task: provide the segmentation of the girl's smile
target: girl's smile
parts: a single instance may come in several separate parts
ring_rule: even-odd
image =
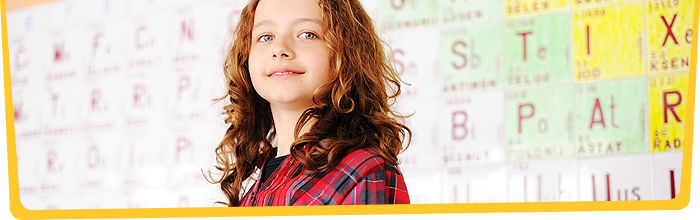
[[[277,68],[273,68],[267,75],[268,78],[278,80],[286,79],[303,74],[304,74],[304,72],[300,70],[294,69],[296,68],[286,67],[279,67]]]

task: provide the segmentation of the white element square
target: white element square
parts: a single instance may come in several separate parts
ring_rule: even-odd
[[[162,187],[154,188],[147,188],[136,188],[134,189],[122,190],[123,195],[121,201],[120,199],[121,204],[115,204],[121,208],[156,208],[167,207],[168,202],[167,199],[171,193],[168,189]]]
[[[498,163],[504,161],[503,125],[504,123],[504,95],[502,90],[491,90],[482,92],[451,96],[440,99],[440,109],[439,138],[441,147],[445,156],[445,163],[453,165],[466,164]]]
[[[22,205],[26,208],[30,210],[42,210],[65,209],[81,209],[86,208],[84,198],[74,192],[59,192],[57,193],[46,193],[37,195],[27,196],[20,196],[20,201]]]
[[[144,124],[139,125],[130,127],[123,135],[124,140],[122,146],[115,154],[117,164],[115,165],[121,177],[125,177],[137,174],[149,175],[146,170],[166,167],[164,155],[165,136],[168,132],[166,126],[162,125]]]
[[[215,11],[212,13],[211,11],[208,13],[215,15],[214,29],[214,33],[212,36],[215,40],[211,41],[215,44],[221,45],[221,47],[215,49],[218,49],[216,54],[223,57],[228,50],[225,46],[228,42],[229,43],[232,37],[232,33],[239,21],[242,9],[246,6],[247,1],[239,0],[225,0],[221,1],[217,1],[211,6],[215,7]]]
[[[402,84],[401,99],[415,99],[434,98],[438,96],[440,92],[438,66],[439,42],[440,30],[436,27],[427,27],[425,28],[406,30],[395,30],[388,33],[384,39],[389,45],[391,51],[386,51],[387,55],[391,57],[395,68],[400,77],[407,84]]]
[[[467,166],[460,166],[448,167],[444,170],[446,174],[443,183],[443,194],[442,203],[498,203],[507,201],[506,168],[502,163],[498,165],[476,166],[465,167]]]
[[[43,76],[47,69],[49,64],[51,53],[46,50],[52,47],[46,34],[32,34],[30,35],[21,35],[13,37],[8,37],[8,45],[11,76],[13,84],[13,89],[16,87],[26,85],[35,85],[44,80]]]
[[[176,8],[172,14],[171,18],[168,22],[163,24],[167,26],[167,32],[171,37],[172,44],[169,55],[175,65],[195,63],[206,61],[215,61],[221,58],[216,52],[222,48],[223,44],[217,40],[221,39],[216,35],[221,31],[219,24],[226,22],[220,19],[219,13],[222,13],[221,9],[217,8],[219,4],[213,3]]]
[[[50,31],[64,30],[71,27],[91,20],[93,17],[90,16],[92,8],[89,7],[90,2],[95,2],[88,0],[75,0],[71,1],[66,1],[47,4],[48,9],[49,25]]]
[[[171,65],[172,61],[170,53],[173,52],[173,41],[175,34],[170,27],[173,23],[175,11],[156,11],[146,14],[137,14],[131,17],[128,25],[126,38],[129,58],[127,62],[127,70],[131,71],[157,69],[155,68],[166,69]]]
[[[88,53],[90,47],[88,38],[89,34],[88,29],[84,26],[70,26],[72,27],[51,31],[48,35],[48,46],[43,49],[42,53],[46,53],[50,55],[43,57],[49,59],[45,61],[48,66],[47,73],[43,73],[45,82],[68,81],[82,77],[84,77],[84,66]],[[74,76],[69,73],[76,72]]]
[[[119,19],[115,20],[109,20],[102,22],[91,23],[87,25],[86,35],[84,44],[86,44],[85,58],[83,62],[87,65],[86,69],[88,78],[94,78],[109,75],[117,75],[121,72],[124,72],[126,68],[126,62],[129,54],[127,49],[134,37],[129,31],[130,22],[125,19]]]
[[[81,2],[81,4],[85,4],[88,11],[86,17],[92,22],[106,23],[107,22],[117,20],[123,20],[129,16],[130,5],[131,1],[129,0],[88,0],[85,2]]]
[[[157,12],[167,11],[171,11],[175,8],[183,6],[187,4],[189,0],[129,0],[130,12],[131,16],[138,15],[142,15]]]
[[[580,201],[623,201],[646,200],[651,200],[653,195],[652,180],[652,161],[651,154],[643,154],[612,156],[608,157],[587,159],[579,159],[579,195]]]
[[[508,202],[541,202],[578,201],[577,193],[578,189],[577,184],[577,172],[575,159],[561,159],[559,160],[551,160],[531,162],[508,163]]]
[[[403,123],[411,129],[412,135],[409,145],[403,153],[399,154],[399,158],[402,166],[410,169],[443,164],[442,157],[442,151],[440,147],[440,142],[438,130],[438,119],[439,101],[434,99],[430,100],[399,100],[395,106],[400,113],[404,115],[411,115],[410,117],[403,119]],[[404,148],[408,143],[408,136],[404,141]]]
[[[400,166],[409,195],[410,203],[413,204],[430,204],[441,203],[443,200],[440,191],[444,178],[445,172],[443,172],[444,167],[432,166],[425,166],[417,168],[407,169],[400,165]]]
[[[79,120],[85,123],[107,123],[112,124],[116,127],[120,128],[124,123],[124,103],[132,97],[126,95],[123,84],[125,84],[125,76],[116,74],[96,78],[82,82],[76,83],[76,87],[82,88],[82,93],[78,96],[81,115]]]
[[[654,200],[667,200],[671,199],[679,194],[681,190],[683,152],[666,152],[664,153],[654,153],[653,156],[654,184]],[[675,195],[671,193],[675,191]],[[671,176],[672,172],[674,176]],[[673,181],[673,187],[671,184]]]
[[[76,194],[79,189],[79,182],[75,177],[82,174],[78,171],[79,161],[79,157],[73,152],[78,152],[80,140],[73,135],[60,135],[52,134],[48,135],[44,134],[44,136],[31,141],[22,141],[21,150],[18,150],[18,171],[20,190],[20,199],[23,205],[30,209],[42,209],[61,208],[62,204],[59,202],[52,202],[47,201]],[[48,131],[48,129],[42,131]]]
[[[37,116],[37,125],[53,128],[76,128],[83,118],[83,102],[87,102],[91,100],[83,99],[83,94],[88,94],[85,92],[89,90],[83,86],[77,86],[76,82],[61,81],[63,82],[46,83],[45,87],[37,90],[38,95],[32,101],[28,100],[24,101],[28,103],[31,102],[41,103],[40,111]]]
[[[78,146],[78,150],[73,153],[76,154],[78,167],[77,168],[78,176],[72,177],[78,181],[80,185],[79,192],[92,190],[97,191],[108,191],[120,187],[122,179],[119,172],[118,167],[117,152],[125,146],[121,132],[116,132],[122,129],[111,128],[106,130],[86,132],[80,139]]]
[[[459,26],[461,25],[478,23],[486,21],[490,21],[502,18],[503,14],[503,10],[502,1],[492,1],[470,0],[463,0],[459,1],[435,1],[438,3],[437,12],[437,19],[439,20],[439,24],[443,27],[452,26]]]
[[[23,8],[12,10],[7,12],[7,26],[8,38],[11,38],[17,35],[34,34],[38,34],[47,32],[49,28],[50,17],[47,15],[50,10],[50,5],[46,4],[44,5],[39,5]]]
[[[74,203],[65,204],[70,206],[75,209],[95,209],[118,208],[127,208],[124,206],[119,206],[118,204],[125,199],[122,193],[116,188],[112,188],[107,190],[98,190],[86,191],[76,194],[79,199],[80,200]]]

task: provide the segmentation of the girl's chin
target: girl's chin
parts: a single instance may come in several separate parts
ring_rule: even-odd
[[[314,105],[312,99],[308,98],[309,99],[297,99],[286,97],[280,98],[282,97],[278,98],[274,98],[266,99],[270,104],[272,106],[280,108],[295,109],[305,109],[313,106]]]

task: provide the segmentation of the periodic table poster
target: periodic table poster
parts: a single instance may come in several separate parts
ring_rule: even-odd
[[[476,203],[515,202],[659,200],[673,199],[679,193],[691,51],[694,0],[363,0],[364,9],[370,14],[405,85],[395,107],[401,113],[414,115],[404,120],[414,134],[406,151],[399,156],[412,203]],[[71,0],[57,1],[7,11],[7,24],[21,205],[33,210],[54,209],[209,207],[226,200],[217,185],[207,183],[202,174],[215,168],[215,150],[226,129],[221,111],[225,103],[212,100],[225,95],[222,68],[226,43],[230,40],[229,30],[235,26],[246,0]]]

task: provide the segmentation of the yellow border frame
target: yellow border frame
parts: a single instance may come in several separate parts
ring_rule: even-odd
[[[690,203],[690,190],[695,97],[697,58],[697,36],[692,40],[691,55],[692,63],[690,67],[688,90],[689,97],[687,107],[681,185],[679,193],[673,200],[624,201],[595,202],[591,201],[521,203],[523,202],[503,203],[438,204],[383,205],[329,206],[283,207],[250,207],[168,208],[108,209],[63,210],[28,210],[20,202],[19,194],[17,160],[16,156],[16,149],[11,81],[10,72],[5,0],[0,0],[0,14],[2,22],[2,45],[5,94],[5,112],[7,135],[7,145],[10,205],[10,210],[13,216],[20,219],[42,219],[115,218],[214,217],[245,216],[293,216],[316,215],[365,215],[388,214],[426,214],[449,213],[544,212],[600,211],[672,210],[679,210],[684,208]],[[693,30],[698,31],[698,16],[700,0],[695,0]]]

